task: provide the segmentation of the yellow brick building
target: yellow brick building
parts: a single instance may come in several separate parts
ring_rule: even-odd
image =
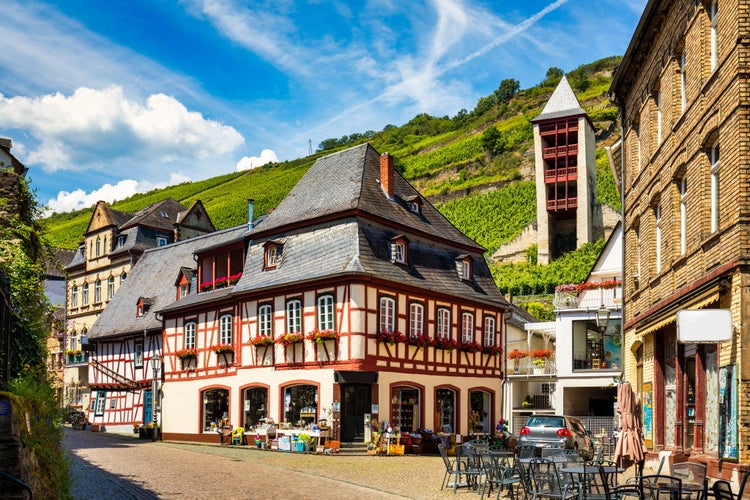
[[[750,461],[750,416],[748,404],[750,368],[744,347],[750,321],[748,306],[750,207],[748,96],[749,2],[736,0],[649,0],[622,62],[614,76],[611,93],[621,111],[623,137],[618,154],[624,198],[625,260],[624,301],[624,378],[640,389],[644,404],[644,428],[651,461],[667,454],[671,462],[687,460],[706,462],[709,476],[737,480],[740,466]],[[693,325],[677,319],[679,310],[731,310],[731,322],[723,328],[716,322],[706,327],[696,343],[681,338]],[[725,334],[729,340],[718,341]]]

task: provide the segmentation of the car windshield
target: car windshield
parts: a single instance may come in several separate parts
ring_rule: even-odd
[[[530,427],[565,427],[564,420],[562,417],[536,416],[531,416],[528,420],[526,425]]]

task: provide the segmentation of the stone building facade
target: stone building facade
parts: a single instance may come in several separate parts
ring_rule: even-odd
[[[649,0],[612,85],[611,93],[620,108],[623,128],[622,157],[622,186],[624,191],[625,267],[624,378],[640,391],[644,404],[644,430],[650,461],[667,454],[672,462],[686,460],[706,462],[710,476],[737,480],[739,469],[750,460],[750,415],[741,409],[748,406],[750,360],[743,349],[750,323],[747,256],[750,249],[748,211],[750,207],[748,93],[747,75],[750,33],[747,2],[734,0],[678,1]],[[695,338],[685,338],[694,325],[678,319],[679,310],[702,311],[698,317],[721,317],[721,311],[731,311],[731,324],[713,323]]]

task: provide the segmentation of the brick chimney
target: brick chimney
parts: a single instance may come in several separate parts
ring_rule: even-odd
[[[394,180],[395,176],[393,158],[387,151],[380,156],[380,183],[390,200],[394,198]]]

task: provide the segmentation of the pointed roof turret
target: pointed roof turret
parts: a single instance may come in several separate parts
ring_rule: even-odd
[[[586,114],[581,106],[566,77],[564,75],[547,103],[542,111],[542,113],[532,120],[532,123],[545,120],[554,119],[566,116],[577,116]]]

